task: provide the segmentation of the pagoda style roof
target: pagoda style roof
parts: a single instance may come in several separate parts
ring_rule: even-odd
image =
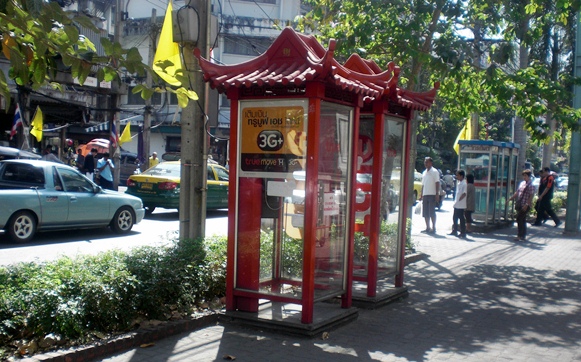
[[[428,109],[433,102],[439,85],[427,93],[410,92],[397,87],[400,69],[391,61],[383,72],[375,62],[362,59],[359,55],[353,54],[343,66],[334,57],[336,41],[330,40],[327,50],[311,35],[300,34],[289,28],[285,28],[266,52],[246,62],[233,65],[221,65],[213,63],[201,57],[200,49],[195,48],[194,55],[198,58],[205,82],[209,82],[211,87],[224,94],[230,88],[281,87],[304,87],[309,82],[317,81],[336,86],[342,90],[361,95],[366,103],[383,98],[391,98],[404,107],[422,110]]]

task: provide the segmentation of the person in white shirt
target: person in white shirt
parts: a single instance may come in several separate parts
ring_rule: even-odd
[[[466,229],[465,210],[467,206],[466,198],[467,194],[467,185],[465,179],[465,170],[458,170],[456,173],[456,180],[457,182],[455,198],[453,218],[453,226],[452,231],[449,235],[457,236],[464,239],[466,238]],[[460,225],[458,226],[458,221]],[[458,231],[460,233],[458,236]]]
[[[426,225],[426,229],[421,232],[426,233],[436,233],[436,205],[438,205],[440,196],[440,174],[433,166],[433,161],[431,157],[426,157],[424,161],[425,169],[422,175],[422,190],[420,198],[422,202],[422,214],[425,220]],[[432,227],[430,227],[430,219],[432,223]]]

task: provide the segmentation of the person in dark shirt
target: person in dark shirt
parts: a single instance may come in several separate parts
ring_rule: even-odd
[[[540,226],[544,222],[546,213],[555,223],[555,227],[557,227],[562,223],[552,208],[551,201],[552,200],[555,187],[555,179],[549,167],[545,167],[540,172],[541,180],[539,186],[537,204],[537,217],[534,226]]]
[[[77,148],[77,153],[75,161],[75,165],[78,170],[82,173],[85,174],[84,165],[84,160],[85,158],[82,153],[82,149],[80,147],[78,150]]]
[[[85,161],[84,159],[83,167],[85,174],[87,178],[92,181],[94,180],[93,176],[96,165],[95,162],[95,158],[97,154],[97,150],[96,148],[92,148],[90,153],[85,156]]]

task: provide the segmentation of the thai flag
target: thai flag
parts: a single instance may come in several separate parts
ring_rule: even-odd
[[[22,118],[18,103],[17,105],[16,103],[16,110],[14,116],[13,125],[10,134],[10,140],[14,139],[13,138],[17,133],[17,128],[23,125]]]
[[[110,138],[111,146],[114,148],[116,148],[119,141],[118,135],[116,131],[115,122],[111,122],[111,127]]]

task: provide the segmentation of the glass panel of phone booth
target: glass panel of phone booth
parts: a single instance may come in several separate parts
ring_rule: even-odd
[[[353,110],[347,107],[343,107],[322,101],[320,123],[318,182],[319,188],[318,192],[317,205],[318,212],[316,224],[315,279],[315,299],[344,293],[345,289],[348,236],[349,231],[348,222],[348,209],[350,197],[350,188],[349,179],[351,164],[349,155],[351,154],[351,134]]]
[[[519,180],[517,173],[518,161],[518,153],[519,149],[512,149],[511,152],[512,152],[510,170],[511,174],[511,178],[510,182],[508,195],[511,196],[516,192],[516,187],[518,186]],[[513,205],[511,203],[509,206],[512,211],[512,209]]]
[[[402,189],[402,159],[404,140],[404,124],[401,119],[389,119],[388,117],[384,127],[383,158],[383,176],[381,200],[381,218],[378,251],[378,273],[386,275],[397,272],[397,264],[399,253],[399,236],[400,230],[399,226],[401,209],[400,204]]]
[[[357,225],[363,225],[364,229],[369,227],[371,214],[372,187],[373,153],[375,129],[375,121],[373,115],[360,115],[359,136],[357,151],[358,161],[358,167],[356,175],[355,216]],[[359,277],[366,277],[368,273],[369,243],[369,238],[364,231],[356,231],[354,234],[354,276]]]
[[[510,149],[501,149],[502,164],[499,169],[500,171],[501,177],[499,178],[498,193],[499,196],[497,208],[498,219],[501,221],[507,220],[507,208],[508,204],[507,200],[510,195],[508,195],[509,185],[509,174],[510,170],[509,166],[510,158]]]
[[[384,127],[384,138],[382,156],[382,172],[380,217],[380,227],[378,255],[378,273],[385,275],[396,271],[397,264],[399,232],[400,204],[402,188],[402,162],[404,127],[403,120],[396,118],[387,118]],[[358,157],[362,159],[357,173],[356,200],[356,223],[366,225],[364,228],[368,228],[370,223],[372,170],[374,166],[373,149],[375,130],[375,121],[373,115],[363,115],[360,121]],[[354,275],[361,277],[366,277],[368,273],[369,238],[364,231],[356,231],[355,235],[354,256]]]
[[[487,210],[487,201],[488,185],[490,181],[489,169],[490,165],[490,157],[489,153],[471,152],[466,152],[461,154],[460,169],[464,169],[467,175],[470,174],[474,175],[475,197],[475,210],[473,214],[473,219],[480,221],[484,221]]]
[[[300,301],[302,289],[303,248],[304,238],[303,234],[304,220],[306,140],[308,115],[307,111],[308,101],[304,99],[269,101],[267,106],[261,101],[249,100],[240,102],[239,159],[238,163],[239,195],[252,191],[252,197],[246,197],[247,202],[253,205],[245,205],[246,211],[238,216],[237,255],[238,264],[236,288],[253,290],[257,290],[261,293],[295,298]],[[245,214],[257,212],[258,220]],[[257,227],[245,225],[246,220]],[[256,190],[247,191],[249,187]]]

